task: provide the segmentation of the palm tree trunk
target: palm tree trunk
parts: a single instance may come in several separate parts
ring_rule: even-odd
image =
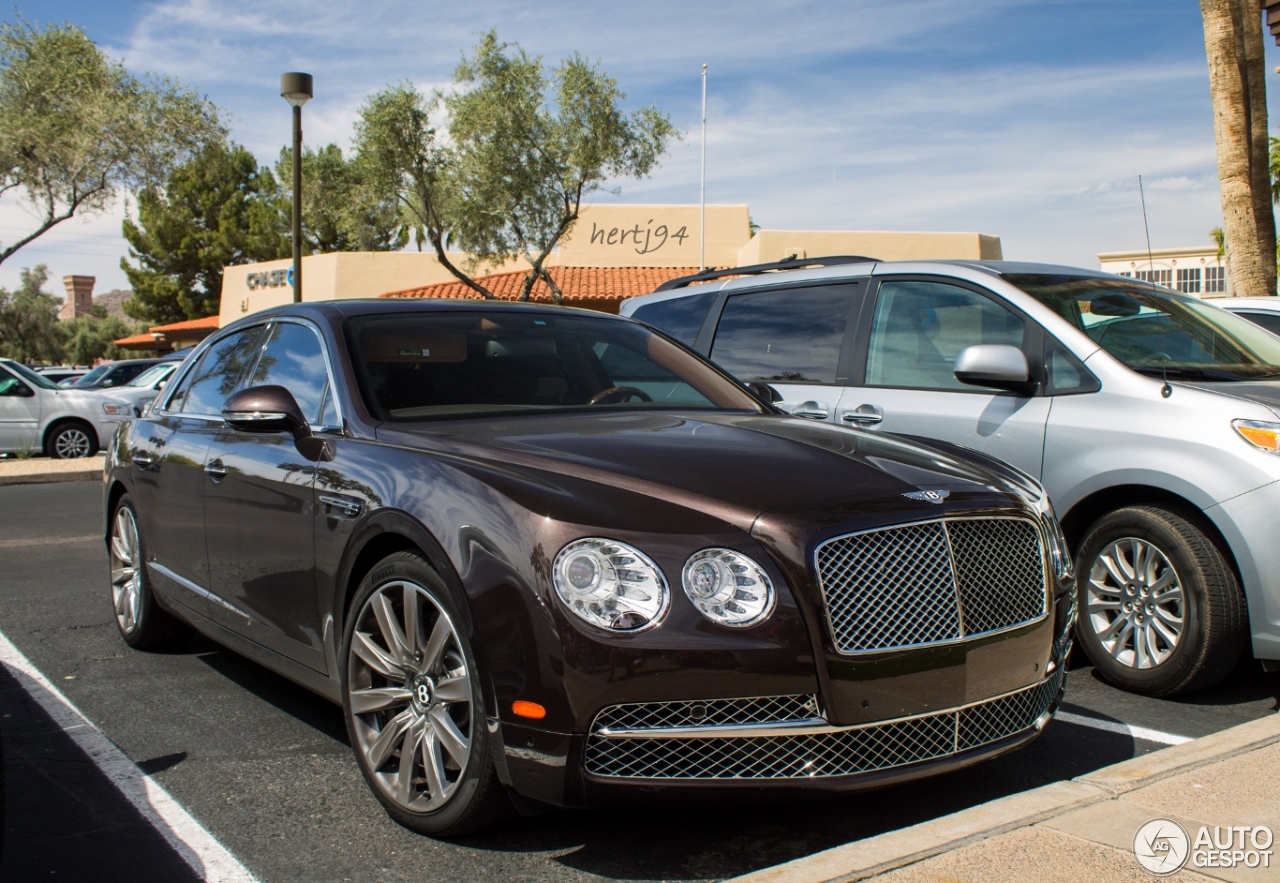
[[[1275,218],[1271,187],[1268,124],[1265,83],[1264,34],[1262,23],[1263,12],[1257,0],[1240,0],[1243,27],[1244,67],[1249,103],[1251,188],[1261,264],[1266,280],[1266,293],[1276,293],[1277,275],[1276,259],[1277,249]]]
[[[1235,296],[1253,296],[1276,294],[1275,244],[1274,221],[1272,215],[1269,252],[1263,252],[1258,210],[1254,199],[1252,91],[1264,92],[1260,76],[1254,85],[1247,74],[1244,18],[1261,15],[1255,0],[1201,0],[1201,6],[1209,71],[1224,233],[1229,260],[1228,274]],[[1260,42],[1260,19],[1256,26]],[[1262,124],[1265,136],[1265,119],[1263,115]]]

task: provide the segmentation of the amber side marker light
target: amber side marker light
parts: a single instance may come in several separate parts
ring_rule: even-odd
[[[535,719],[543,719],[546,715],[546,711],[544,707],[537,703],[521,700],[517,700],[512,703],[512,710],[515,715],[526,718]]]

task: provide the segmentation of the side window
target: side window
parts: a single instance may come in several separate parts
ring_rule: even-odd
[[[257,326],[229,336],[215,343],[205,354],[200,363],[189,375],[184,385],[169,402],[168,410],[189,414],[219,416],[224,402],[238,387],[241,378],[257,353],[263,327]]]
[[[19,379],[2,367],[0,367],[0,396],[15,396],[19,395],[19,388],[23,386]]]
[[[737,295],[728,298],[721,316],[710,356],[720,367],[741,381],[753,381],[833,384],[836,379],[838,364],[856,288],[850,285],[833,285],[811,288],[783,289]]]
[[[642,306],[633,313],[632,317],[664,333],[689,347],[693,346],[711,307],[714,303],[718,292],[709,291],[703,293],[674,298]]]
[[[245,386],[276,385],[283,386],[291,392],[309,422],[316,425],[320,420],[321,406],[328,379],[322,346],[315,332],[307,326],[290,322],[277,322],[270,326],[262,353]]]
[[[319,422],[319,426],[328,427],[341,428],[341,423],[337,410],[332,387],[327,385],[325,389]]]
[[[1268,331],[1274,334],[1280,335],[1280,313],[1255,312],[1245,311],[1238,311],[1237,315],[1244,317]]]
[[[877,300],[868,351],[866,385],[873,386],[973,391],[981,388],[960,382],[952,373],[956,356],[967,346],[981,344],[1002,344],[1022,347],[1025,323],[1021,318],[988,298],[963,288],[942,283],[910,281],[882,282]]]
[[[1046,337],[1045,344],[1046,389],[1047,395],[1062,395],[1097,392],[1101,387],[1096,378],[1079,360],[1057,341],[1050,337]]]

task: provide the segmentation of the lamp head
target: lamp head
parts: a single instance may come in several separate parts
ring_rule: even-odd
[[[300,72],[288,72],[281,75],[281,94],[291,106],[300,107],[313,97],[313,78],[311,74]]]

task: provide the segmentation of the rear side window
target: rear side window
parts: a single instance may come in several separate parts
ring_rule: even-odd
[[[1239,315],[1258,325],[1268,331],[1274,334],[1280,335],[1280,314],[1275,313],[1244,311],[1234,311]]]
[[[219,416],[226,399],[238,388],[240,380],[257,353],[262,334],[261,325],[228,336],[217,342],[208,350],[197,367],[192,371],[184,385],[169,403],[168,410],[188,414],[211,416]]]
[[[852,286],[834,285],[811,288],[782,289],[738,295],[728,298],[720,319],[710,357],[722,368],[742,381],[752,381],[831,384],[835,382],[841,350],[856,289]]]
[[[639,307],[631,317],[664,333],[689,347],[693,346],[717,295],[714,290],[702,293],[656,302]]]

